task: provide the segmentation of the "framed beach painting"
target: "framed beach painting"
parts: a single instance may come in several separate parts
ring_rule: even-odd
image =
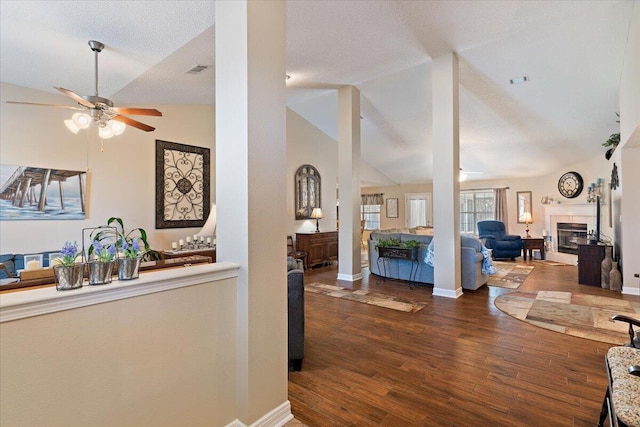
[[[86,171],[68,170],[51,168],[1,164],[0,169],[0,220],[81,220],[85,219],[86,205]]]
[[[210,149],[171,142],[156,140],[156,229],[196,227],[202,227],[208,217],[210,208]]]

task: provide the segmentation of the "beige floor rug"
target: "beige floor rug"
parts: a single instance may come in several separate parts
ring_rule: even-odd
[[[629,342],[628,324],[623,322],[611,322],[610,318],[616,314],[623,314],[640,319],[640,302],[634,302],[626,300],[568,292],[548,291],[541,291],[530,293],[515,291],[497,297],[493,303],[502,311],[515,318],[539,327],[570,335],[613,344],[624,344]]]
[[[353,301],[400,311],[414,313],[422,309],[428,303],[424,302],[411,301],[388,295],[372,293],[362,290],[352,290],[333,285],[331,285],[314,282],[315,283],[305,284],[305,291]]]
[[[520,287],[534,268],[534,266],[524,265],[506,262],[497,261],[493,261],[493,265],[497,270],[495,274],[489,277],[488,285],[512,289],[516,289]]]

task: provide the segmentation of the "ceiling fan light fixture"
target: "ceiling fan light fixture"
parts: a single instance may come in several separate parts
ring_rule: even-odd
[[[72,133],[76,134],[79,132],[80,128],[70,119],[67,119],[63,121],[65,125]]]
[[[72,120],[74,124],[79,128],[77,129],[87,129],[89,126],[91,122],[91,118],[87,114],[81,113],[76,113],[72,115]]]
[[[111,128],[107,126],[107,127],[98,128],[98,133],[100,138],[104,139],[108,139],[114,136],[114,133]]]
[[[109,123],[109,127],[115,136],[119,136],[120,135],[125,131],[126,127],[124,123],[113,120],[112,119]]]

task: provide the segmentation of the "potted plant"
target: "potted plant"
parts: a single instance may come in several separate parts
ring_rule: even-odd
[[[611,134],[608,140],[603,143],[602,146],[607,147],[611,147],[606,151],[605,156],[605,157],[608,161],[610,159],[617,146],[620,142],[620,134],[619,132],[617,133]],[[616,112],[616,116],[619,118],[619,113]],[[615,122],[620,123],[620,121],[618,120]]]
[[[112,275],[114,260],[116,253],[115,245],[105,245],[99,240],[93,240],[90,252],[94,258],[88,261],[88,277],[89,285],[96,285],[110,283],[112,282]]]
[[[61,250],[62,256],[58,258],[56,263],[53,267],[57,290],[68,290],[80,288],[82,285],[84,274],[84,263],[75,261],[81,254],[78,250],[77,242],[72,243],[67,240]]]
[[[144,249],[140,242],[141,241],[137,236],[130,239],[123,237],[119,240],[119,244],[122,250],[122,257],[118,259],[118,276],[119,280],[129,280],[139,278],[139,269],[142,258],[146,251]]]
[[[115,249],[117,252],[118,280],[128,280],[138,278],[140,264],[145,255],[149,255],[154,259],[159,259],[158,253],[150,248],[147,238],[147,234],[146,229],[139,227],[126,231],[123,220],[118,217],[110,217],[107,221],[107,225],[96,228],[92,234],[93,239],[103,244],[108,243],[115,245]],[[91,253],[94,248],[90,248]]]

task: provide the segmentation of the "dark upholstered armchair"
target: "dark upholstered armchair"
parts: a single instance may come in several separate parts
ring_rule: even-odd
[[[520,236],[514,235],[507,235],[505,231],[505,226],[502,221],[486,220],[484,221],[479,221],[477,225],[478,227],[479,238],[484,241],[485,246],[492,251],[492,259],[514,259],[520,256],[523,244]]]
[[[302,366],[302,362],[304,357],[304,335],[305,330],[304,325],[304,278],[303,271],[296,269],[288,270],[288,348],[289,370],[300,371]]]

